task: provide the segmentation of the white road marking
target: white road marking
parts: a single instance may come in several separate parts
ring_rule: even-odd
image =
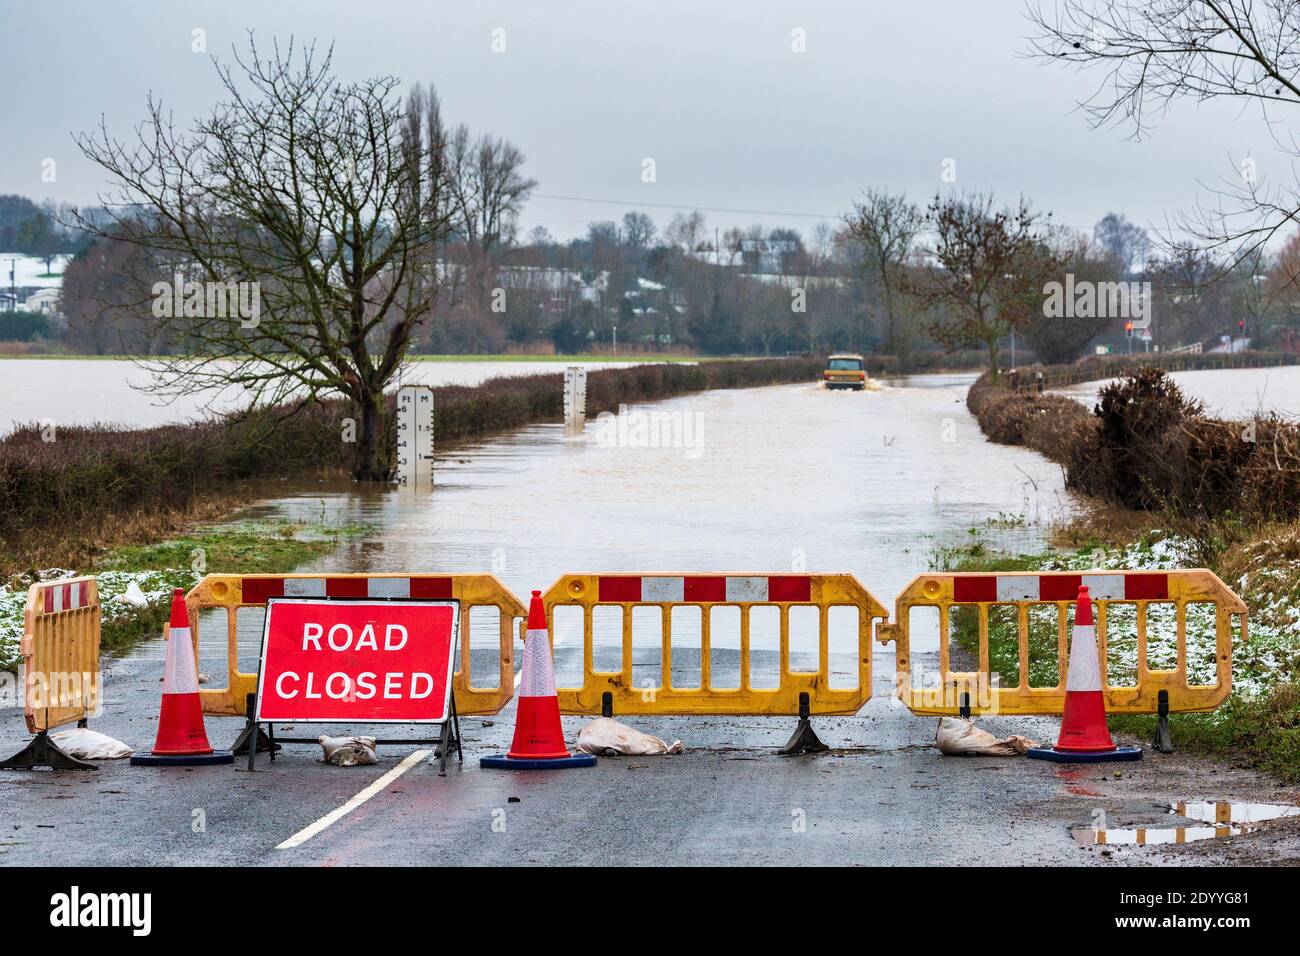
[[[431,753],[429,749],[420,749],[411,753],[396,766],[355,795],[342,805],[277,845],[276,849],[291,849],[304,843],[336,822],[380,792]]]

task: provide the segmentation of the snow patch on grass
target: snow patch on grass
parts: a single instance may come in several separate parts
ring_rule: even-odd
[[[122,622],[139,613],[138,606],[123,599],[132,584],[137,586],[150,606],[158,605],[169,600],[174,587],[180,587],[188,591],[201,577],[190,569],[166,569],[154,571],[104,571],[95,575],[98,584],[102,627]],[[30,582],[20,580],[0,587],[0,670],[15,669],[20,659],[20,640],[23,632],[26,601]],[[76,572],[63,569],[50,569],[39,573],[40,581],[57,581],[77,576]]]

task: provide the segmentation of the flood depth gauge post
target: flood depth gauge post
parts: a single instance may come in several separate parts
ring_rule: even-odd
[[[586,406],[586,385],[587,369],[580,366],[568,366],[564,376],[564,413],[566,437],[580,436],[585,429]]]
[[[432,387],[421,385],[406,385],[399,389],[397,399],[396,445],[397,457],[397,482],[404,490],[431,490],[433,481],[434,437],[434,397]]]

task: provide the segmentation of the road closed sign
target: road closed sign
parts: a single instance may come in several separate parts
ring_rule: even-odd
[[[264,630],[256,712],[259,722],[364,722],[439,723],[448,719],[459,605],[453,601],[348,601],[309,599],[271,599],[268,603]]]

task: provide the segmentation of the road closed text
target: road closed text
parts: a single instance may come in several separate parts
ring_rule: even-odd
[[[452,602],[306,601],[273,601],[268,610],[259,693],[259,718],[264,720],[331,721],[436,721],[444,718],[450,684],[457,606]]]

